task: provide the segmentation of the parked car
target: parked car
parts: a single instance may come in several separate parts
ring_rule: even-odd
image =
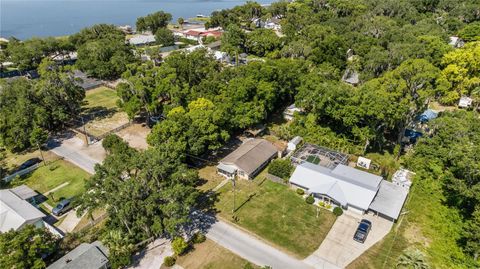
[[[362,219],[354,235],[353,239],[358,242],[363,243],[364,243],[366,239],[371,228],[372,224],[369,220],[363,219]]]
[[[34,165],[41,162],[41,159],[37,158],[33,158],[29,159],[22,164],[20,166],[18,170],[20,171],[21,170],[25,169]]]
[[[52,210],[52,212],[55,216],[59,216],[71,209],[72,205],[71,206],[72,202],[71,199],[64,199],[58,203]]]

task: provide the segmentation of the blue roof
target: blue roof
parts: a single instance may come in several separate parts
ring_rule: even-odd
[[[419,117],[419,119],[421,122],[425,122],[436,118],[438,117],[438,112],[435,111],[430,109],[428,109],[422,113]]]

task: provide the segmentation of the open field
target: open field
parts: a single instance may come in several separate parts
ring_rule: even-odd
[[[52,206],[55,206],[58,201],[62,198],[69,198],[81,194],[84,190],[84,183],[90,176],[87,172],[66,161],[58,160],[46,166],[40,167],[24,178],[20,180],[15,180],[11,183],[13,186],[25,184],[39,193],[43,194],[51,190],[64,184],[64,186],[54,191],[50,194],[46,195],[47,203]]]
[[[187,269],[215,269],[219,268],[226,269],[236,269],[243,268],[249,262],[247,261],[224,248],[212,241],[208,239],[206,241],[200,244],[195,245],[193,250],[183,256],[179,256],[176,263]],[[253,265],[249,268],[258,268],[257,266]]]
[[[83,107],[83,113],[86,120],[85,129],[89,134],[96,136],[100,136],[120,126],[129,122],[127,114],[118,110],[117,103],[118,97],[115,90],[102,86],[86,92],[85,103]]]
[[[235,215],[238,221],[233,221],[233,193],[231,184],[227,184],[219,190],[219,196],[215,206],[219,213],[220,217],[233,222],[250,231],[262,238],[300,258],[305,258],[317,249],[329,231],[336,218],[330,211],[319,209],[312,205],[307,204],[304,199],[286,186],[266,180],[262,174],[252,181],[238,180],[236,186]]]
[[[113,90],[104,86],[102,86],[97,88],[86,91],[86,95],[85,99],[86,105],[85,103],[84,108],[103,107],[107,109],[117,108],[117,107],[116,103],[119,98],[118,97],[115,90]]]

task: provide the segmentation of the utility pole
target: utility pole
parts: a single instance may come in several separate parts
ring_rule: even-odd
[[[237,176],[234,176],[232,180],[233,190],[233,203],[232,214],[236,213],[235,212],[235,194],[236,190],[235,192],[236,187],[235,178]]]

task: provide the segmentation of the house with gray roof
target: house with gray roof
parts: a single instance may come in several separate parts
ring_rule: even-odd
[[[308,162],[305,162],[298,165],[290,178],[290,184],[294,187],[302,189],[316,198],[328,204],[332,204],[347,210],[362,214],[367,212],[371,212],[393,221],[397,219],[400,213],[408,193],[408,189],[382,179],[382,177],[342,164],[338,164],[333,168],[329,168]]]
[[[108,257],[108,250],[100,241],[96,241],[90,244],[88,243],[83,243],[77,247],[49,266],[48,265],[47,269],[106,269],[110,268]]]
[[[236,174],[240,178],[247,179],[252,179],[278,154],[277,148],[271,143],[263,139],[250,139],[246,141],[239,147],[220,161],[216,171],[221,175],[227,178],[234,178]]]
[[[35,192],[26,186],[23,185],[16,188],[0,190],[0,232],[7,232],[10,230],[18,230],[27,225],[33,225],[39,228],[44,227],[43,219],[46,215],[43,213],[33,205],[26,200],[30,199],[37,194]]]

